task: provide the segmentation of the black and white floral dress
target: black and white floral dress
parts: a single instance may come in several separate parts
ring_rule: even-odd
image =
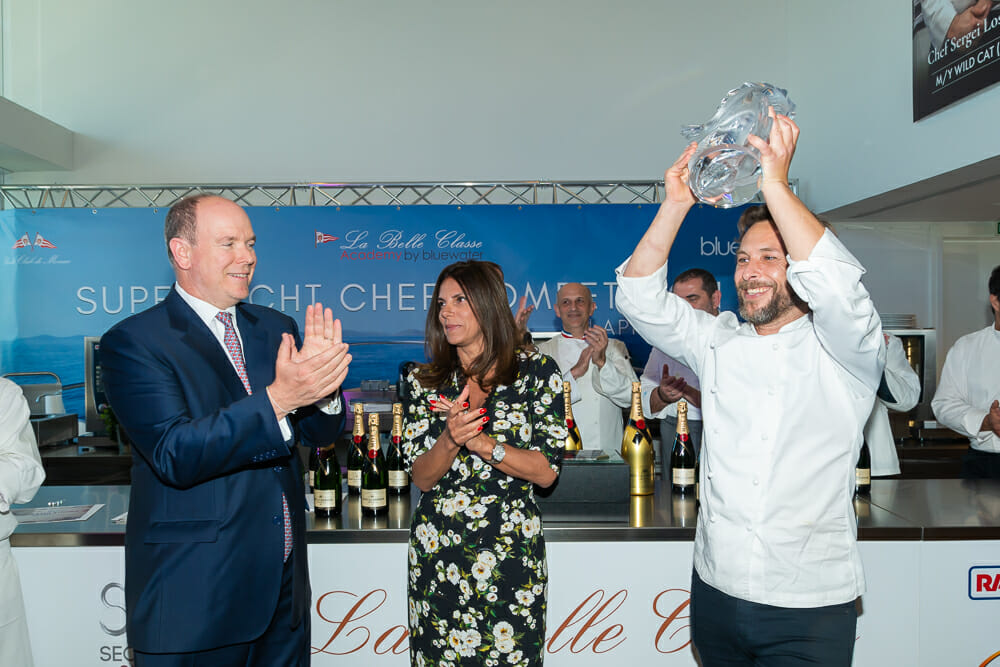
[[[472,665],[523,666],[542,664],[544,650],[547,567],[541,520],[530,482],[508,476],[463,447],[435,488],[422,495],[412,518],[408,554],[408,596],[411,664],[421,667]],[[514,447],[542,452],[557,473],[560,469],[566,432],[562,394],[562,375],[553,359],[537,353],[520,352],[518,375],[511,386],[496,386],[484,402],[490,420],[483,431],[498,442]],[[407,379],[409,400],[404,403],[403,449],[408,465],[431,448],[446,427],[443,414],[431,412],[427,397],[439,393],[454,401],[463,387],[455,377],[446,389],[424,388],[411,372]]]

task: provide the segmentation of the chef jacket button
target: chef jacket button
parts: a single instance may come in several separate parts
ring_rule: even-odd
[[[710,518],[710,522],[714,523],[716,522],[716,518],[715,516],[711,516]]]
[[[778,350],[779,349],[779,345],[777,343],[773,343],[772,345],[772,349],[774,350]]]
[[[765,433],[764,432],[761,436],[761,440],[766,440],[768,439],[768,435]]]
[[[752,532],[753,530],[753,529],[752,525],[747,525],[746,527],[746,531],[748,532]]]
[[[753,483],[754,486],[758,486],[759,484],[759,480],[756,478],[754,478],[752,483]]]
[[[713,393],[714,394],[718,392],[718,390],[717,386],[712,386],[710,390],[712,394]]]
[[[769,386],[768,389],[768,394],[773,396],[776,392],[775,388],[773,386]]]
[[[712,478],[714,473],[710,471],[706,473],[707,478],[711,479]]]

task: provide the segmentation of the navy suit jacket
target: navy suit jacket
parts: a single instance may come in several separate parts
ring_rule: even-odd
[[[149,653],[200,651],[257,639],[268,626],[278,603],[283,563],[282,492],[287,499],[293,527],[293,625],[311,612],[305,537],[304,494],[301,464],[291,442],[285,442],[264,388],[273,381],[276,356],[284,331],[299,337],[294,320],[273,309],[245,304],[235,307],[252,394],[248,396],[222,345],[174,289],[162,302],[113,326],[102,338],[100,352],[104,386],[109,402],[133,444],[132,484],[126,534],[126,567],[125,586],[128,640],[133,649]],[[309,406],[291,417],[300,440],[309,447],[332,443],[342,428],[344,412],[331,416]]]

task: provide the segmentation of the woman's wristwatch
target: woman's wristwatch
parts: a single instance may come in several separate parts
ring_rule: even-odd
[[[490,462],[494,464],[501,463],[505,457],[506,452],[505,445],[501,443],[496,443],[493,448],[491,455],[491,460]]]

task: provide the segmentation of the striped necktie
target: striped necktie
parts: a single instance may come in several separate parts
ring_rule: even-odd
[[[234,327],[231,313],[221,310],[215,317],[225,326],[224,339],[224,344],[233,363],[239,377],[248,395],[253,394],[246,370],[245,362],[240,342]],[[282,492],[282,498],[284,525],[284,553],[283,558],[286,562],[292,549],[292,535],[290,515],[286,497]]]

